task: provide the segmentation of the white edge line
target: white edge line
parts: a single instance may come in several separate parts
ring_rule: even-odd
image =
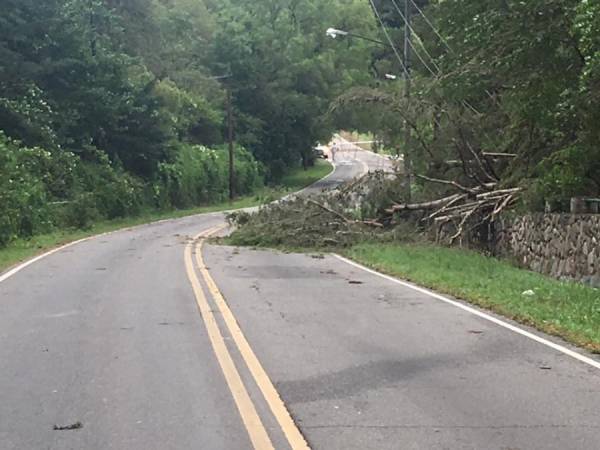
[[[348,264],[367,272],[392,282],[409,288],[454,306],[509,330],[535,341],[591,366],[600,370],[600,362],[594,359],[571,350],[566,347],[556,343],[504,321],[469,306],[408,282],[399,279],[376,271],[337,254],[333,254],[334,257]]]
[[[117,233],[129,231],[146,226],[159,224],[171,221],[204,215],[210,216],[222,213],[226,213],[226,211],[217,211],[215,212],[201,213],[175,218],[168,218],[141,224],[118,229],[93,235],[74,241],[65,244],[50,250],[25,261],[0,274],[0,284],[27,267],[53,254],[70,247],[87,241]]]
[[[44,258],[62,250],[83,242],[102,235],[98,235],[96,236],[92,236],[71,242],[56,248],[30,259],[25,262],[18,265],[9,270],[0,276],[0,283],[4,281],[17,273],[23,269]]]

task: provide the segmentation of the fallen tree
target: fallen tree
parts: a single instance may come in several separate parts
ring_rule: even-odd
[[[433,221],[438,229],[452,224],[456,230],[450,237],[450,243],[452,243],[466,232],[487,223],[493,223],[502,212],[516,203],[523,188],[494,189],[497,184],[491,183],[474,187],[466,187],[453,181],[433,179],[425,176],[418,177],[428,181],[449,185],[462,192],[427,202],[395,204],[385,212],[392,215],[404,211],[422,211],[428,213],[420,221],[425,222]]]
[[[393,228],[385,211],[400,194],[402,187],[399,181],[382,172],[373,172],[332,190],[308,197],[298,196],[262,207],[256,214],[240,213],[233,213],[228,216],[229,221],[237,228],[228,241],[232,244],[237,245],[296,248],[321,248],[350,246],[361,240],[374,240],[388,239]]]
[[[333,190],[308,197],[299,196],[263,207],[256,214],[234,213],[229,216],[229,220],[237,229],[230,239],[230,243],[237,245],[296,248],[321,248],[350,246],[362,240],[412,239],[434,228],[441,241],[453,243],[477,227],[495,221],[499,215],[517,202],[521,188],[499,188],[497,184],[489,182],[478,186],[470,186],[457,182],[423,176],[419,177],[423,182],[446,186],[456,192],[431,201],[408,203],[397,203],[394,199],[401,197],[403,190],[403,179],[379,172],[373,172]]]

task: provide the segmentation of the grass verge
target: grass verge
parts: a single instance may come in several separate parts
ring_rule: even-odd
[[[561,337],[570,342],[596,353],[600,353],[600,290],[576,283],[563,282],[532,272],[514,267],[510,263],[469,251],[418,244],[378,244],[364,243],[343,251],[344,255],[367,266],[388,274],[393,275],[431,289],[457,297],[553,335]],[[527,291],[533,291],[533,295],[523,294]]]
[[[308,186],[328,175],[332,170],[332,165],[327,160],[317,159],[314,166],[304,170],[300,168],[295,169],[284,175],[280,183],[281,186],[289,192],[293,192]]]
[[[137,216],[99,222],[85,230],[60,230],[47,234],[35,236],[28,240],[21,239],[13,241],[6,247],[0,250],[0,273],[9,267],[53,248],[82,238],[165,219],[178,218],[198,214],[246,208],[256,206],[276,200],[310,185],[324,177],[333,170],[331,164],[323,160],[318,160],[314,167],[305,170],[298,168],[291,171],[283,177],[279,186],[264,188],[254,194],[218,204],[182,210],[158,211],[148,211]]]

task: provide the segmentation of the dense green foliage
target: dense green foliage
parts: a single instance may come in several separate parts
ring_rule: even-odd
[[[213,150],[199,146],[189,146],[183,145],[178,150],[176,160],[171,163],[160,163],[159,168],[159,182],[155,184],[154,189],[159,205],[187,208],[196,205],[225,200],[228,193],[228,159],[225,149]],[[248,194],[262,185],[261,167],[245,149],[239,147],[236,152],[235,169],[235,193],[243,195]]]
[[[0,179],[0,246],[17,237],[28,237],[57,228],[89,228],[98,220],[120,218],[138,214],[147,209],[189,208],[194,206],[224,201],[228,195],[228,161],[226,149],[221,148],[212,150],[205,147],[179,143],[174,161],[159,164],[156,176],[149,182],[115,167],[105,153],[97,151],[93,161],[89,155],[84,161],[72,153],[63,151],[49,152],[38,147],[28,148],[0,133],[0,171],[3,175]],[[238,148],[236,154],[236,192],[241,195],[249,194],[263,185],[262,167],[245,149]]]
[[[527,205],[536,210],[548,205],[564,209],[572,195],[599,195],[600,185],[600,6],[588,0],[434,0],[408,0],[414,17],[412,60],[413,94],[409,102],[403,96],[403,80],[386,81],[385,73],[401,74],[404,0],[220,0],[3,0],[0,18],[0,147],[3,242],[56,226],[85,226],[96,219],[130,215],[146,208],[183,207],[222,199],[227,189],[225,144],[226,92],[231,92],[237,143],[237,192],[246,194],[265,180],[277,182],[292,166],[313,164],[312,147],[340,126],[372,132],[406,155],[420,173],[464,181],[481,176],[447,164],[447,160],[468,159],[473,152],[506,152],[518,155],[493,167],[502,184],[528,187]],[[388,43],[375,16],[375,6],[398,53],[389,46],[350,37],[330,39],[324,30],[334,27]],[[403,120],[408,120],[413,139],[405,149]]]
[[[233,77],[227,82],[233,91],[240,114],[240,138],[260,160],[266,162],[272,177],[277,178],[300,158],[307,164],[311,157],[311,148],[315,141],[327,139],[331,135],[332,125],[323,116],[333,98],[353,83],[361,81],[367,82],[371,47],[359,41],[339,52],[339,46],[324,34],[331,25],[342,24],[357,31],[369,32],[374,26],[367,3],[355,0],[257,0],[250,2],[243,0],[226,0],[217,9],[219,29],[216,40],[215,59]]]
[[[267,181],[278,181],[291,167],[313,164],[312,148],[318,139],[327,138],[332,128],[322,117],[331,99],[355,78],[365,77],[368,48],[361,46],[339,58],[326,40],[322,28],[343,9],[345,18],[360,28],[372,26],[360,1],[259,1],[255,2],[195,0],[5,0],[0,18],[0,209],[0,246],[15,237],[24,237],[57,227],[85,227],[97,220],[132,215],[149,208],[183,208],[224,200],[229,189],[225,127],[227,89],[233,93],[233,113],[237,132],[235,194],[247,194]]]

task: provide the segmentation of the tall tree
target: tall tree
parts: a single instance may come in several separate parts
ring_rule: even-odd
[[[256,156],[270,167],[272,176],[277,178],[290,166],[301,160],[306,166],[310,161],[311,149],[317,139],[324,139],[331,131],[331,125],[323,117],[331,99],[356,79],[367,80],[370,50],[361,43],[355,43],[339,51],[328,39],[324,31],[331,26],[344,26],[369,33],[374,24],[364,3],[356,1],[292,0],[281,1],[259,0],[251,3],[239,0],[230,0],[218,6],[216,10],[219,25],[214,52],[217,70],[231,72],[231,78],[225,82],[233,92],[238,113],[239,136],[243,143],[250,147]]]

